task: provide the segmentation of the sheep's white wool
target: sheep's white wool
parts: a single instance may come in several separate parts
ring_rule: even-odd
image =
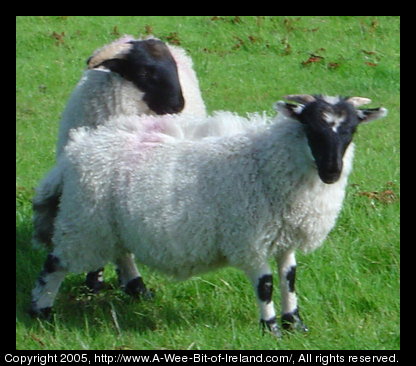
[[[71,96],[63,113],[60,125],[57,146],[57,156],[61,153],[67,142],[69,131],[77,128],[81,126],[95,127],[109,122],[110,117],[121,115],[128,116],[153,113],[142,99],[144,94],[132,83],[124,79],[117,74],[100,70],[93,69],[86,71]]]
[[[197,76],[194,70],[192,58],[186,54],[185,50],[177,46],[167,44],[168,47],[177,65],[178,73],[184,99],[185,99],[185,106],[181,113],[182,114],[192,114],[198,116],[206,116],[206,107],[202,97]]]
[[[55,248],[54,253],[70,271],[79,272],[95,269],[112,260],[125,251],[134,253],[139,261],[178,278],[183,278],[224,265],[230,265],[249,271],[263,265],[270,255],[295,247],[309,252],[320,245],[334,224],[344,196],[344,189],[351,166],[353,146],[349,147],[344,157],[344,170],[338,182],[328,185],[319,180],[308,146],[302,124],[282,117],[270,124],[265,116],[255,115],[256,123],[228,112],[218,112],[213,117],[205,118],[170,116],[153,116],[135,117],[98,127],[95,132],[84,129],[75,130],[59,164],[64,173],[64,189],[54,237]],[[231,120],[237,128],[226,137],[207,137],[195,139],[192,126],[219,126]]]

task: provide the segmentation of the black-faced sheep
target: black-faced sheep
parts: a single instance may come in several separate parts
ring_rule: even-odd
[[[281,336],[272,299],[272,272],[268,263],[269,257],[276,257],[279,268],[283,327],[307,330],[300,317],[294,286],[296,269],[295,251],[299,249],[308,252],[319,247],[334,225],[343,202],[348,175],[351,171],[354,147],[351,141],[358,125],[384,116],[387,109],[356,109],[360,105],[368,103],[370,99],[301,95],[285,97],[296,104],[281,101],[275,105],[280,114],[271,121],[265,120],[258,126],[249,127],[250,120],[220,111],[214,117],[204,118],[180,116],[147,116],[127,119],[91,130],[79,129],[72,134],[72,140],[55,168],[64,178],[61,202],[52,239],[54,250],[48,257],[32,294],[32,314],[44,315],[49,313],[61,282],[68,271],[79,272],[92,270],[127,253],[134,253],[139,262],[180,279],[223,266],[232,266],[243,270],[251,281],[257,295],[261,322],[276,336]],[[180,131],[181,126],[198,126],[214,123],[222,125],[235,121],[242,126],[241,131],[225,137],[187,138],[187,131]]]
[[[194,70],[192,60],[182,48],[166,44],[155,38],[136,40],[130,36],[125,36],[95,51],[87,62],[88,68],[70,97],[61,119],[57,147],[57,158],[61,154],[67,143],[70,131],[81,126],[95,128],[100,125],[111,123],[118,116],[126,117],[147,114],[157,114],[178,113],[205,116],[206,111],[199,87],[199,83]],[[33,201],[34,215],[34,241],[50,244],[61,191],[60,176],[51,171],[39,185]],[[133,294],[146,293],[140,274],[131,255],[126,254],[117,259],[120,281],[126,292]],[[102,287],[102,267],[87,275],[86,283],[89,288],[96,292]]]

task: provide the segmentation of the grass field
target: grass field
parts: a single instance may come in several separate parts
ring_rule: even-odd
[[[16,349],[384,349],[400,349],[399,308],[399,237],[400,233],[399,118],[400,69],[399,31],[400,19],[396,17],[250,17],[246,16],[164,17],[98,17],[45,16],[41,17],[17,17],[16,87],[17,91],[16,160]],[[265,110],[272,114],[272,103],[288,93],[319,93],[369,97],[374,101],[370,107],[384,106],[390,110],[387,118],[361,127],[356,136],[356,156],[344,207],[337,224],[322,248],[309,255],[298,254],[297,288],[303,317],[310,330],[308,334],[287,334],[279,341],[268,335],[262,335],[258,324],[256,302],[251,286],[243,274],[234,269],[225,269],[179,283],[141,266],[146,283],[157,292],[152,301],[135,302],[118,289],[114,268],[110,264],[105,274],[109,289],[97,295],[89,295],[82,286],[84,275],[69,275],[65,281],[57,298],[53,323],[32,320],[27,314],[31,289],[44,261],[46,252],[31,247],[31,201],[35,185],[54,163],[54,154],[59,118],[68,97],[81,75],[87,59],[93,50],[124,34],[143,35],[148,33],[184,47],[193,58],[203,95],[209,110],[225,109],[242,113]],[[274,300],[279,305],[279,295],[276,290]]]

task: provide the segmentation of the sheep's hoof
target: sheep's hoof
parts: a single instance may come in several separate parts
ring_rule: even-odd
[[[295,331],[305,333],[309,332],[309,328],[302,322],[301,321],[299,322],[292,323],[282,322],[282,327],[284,330],[291,331]]]
[[[155,296],[155,292],[151,289],[147,289],[141,277],[137,277],[129,281],[124,288],[124,291],[129,295],[135,298],[139,298],[147,300],[153,299]]]
[[[292,331],[297,331],[305,333],[309,331],[308,327],[304,324],[299,315],[299,314],[298,310],[296,310],[292,313],[287,313],[282,315],[282,319],[281,320],[282,324],[282,328],[285,330]]]
[[[53,307],[37,308],[33,303],[32,305],[28,311],[29,315],[33,318],[36,318],[44,320],[51,320],[52,308]]]
[[[282,335],[281,331],[277,323],[275,318],[272,319],[268,321],[261,319],[260,322],[263,332],[264,335],[267,331],[267,333],[271,333],[274,336],[281,339]]]

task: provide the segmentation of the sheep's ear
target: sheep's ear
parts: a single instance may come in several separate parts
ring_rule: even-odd
[[[274,104],[274,108],[277,112],[281,113],[285,116],[296,120],[299,121],[299,116],[301,113],[304,107],[302,104],[298,105],[293,104],[284,102],[285,101],[279,101]]]
[[[351,104],[355,107],[358,107],[367,104],[371,103],[371,99],[367,98],[359,97],[350,97],[345,101]]]
[[[360,123],[366,123],[386,116],[388,112],[389,111],[385,108],[376,108],[372,109],[363,109],[357,110],[357,113]]]
[[[301,94],[296,95],[288,95],[284,96],[284,99],[295,102],[300,104],[295,104],[289,103],[282,101],[278,101],[274,106],[275,110],[281,113],[287,117],[292,118],[300,122],[299,117],[303,110],[306,104],[316,101],[316,99],[313,95]]]

